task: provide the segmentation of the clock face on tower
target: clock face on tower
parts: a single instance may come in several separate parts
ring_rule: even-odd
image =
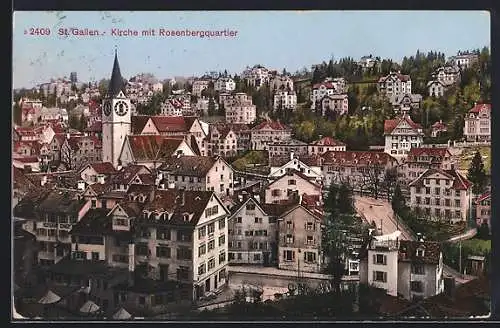
[[[120,116],[123,116],[127,114],[128,110],[128,105],[126,102],[122,101],[119,101],[115,104],[114,109],[116,114]]]
[[[111,114],[112,108],[111,103],[109,102],[105,102],[103,106],[103,111],[106,116],[109,116]]]

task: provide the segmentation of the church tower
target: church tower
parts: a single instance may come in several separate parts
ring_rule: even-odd
[[[125,82],[121,75],[116,49],[111,78],[107,92],[103,100],[102,107],[102,162],[111,162],[116,169],[119,164],[119,158],[122,147],[127,135],[131,132],[131,104],[125,93]]]

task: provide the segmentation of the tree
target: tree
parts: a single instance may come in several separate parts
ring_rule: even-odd
[[[477,233],[476,237],[479,239],[481,239],[485,240],[490,239],[490,231],[489,227],[487,223],[482,223],[477,229]]]
[[[395,188],[396,187],[398,178],[397,170],[394,166],[394,168],[390,168],[386,170],[383,178],[382,185],[387,194],[387,200],[390,201]]]
[[[406,201],[402,193],[399,183],[397,183],[392,196],[391,202],[392,208],[394,212],[395,213],[399,215],[406,206]]]
[[[350,186],[346,183],[342,183],[339,188],[338,191],[337,205],[338,213],[343,214],[352,214],[355,212],[354,209],[353,195]]]
[[[69,116],[68,123],[69,127],[76,130],[80,131],[81,129],[81,120],[80,116],[74,114],[70,114]]]
[[[485,189],[487,181],[487,178],[481,154],[478,150],[476,152],[471,162],[470,166],[468,170],[467,178],[473,183],[472,192],[477,195],[483,193]]]
[[[215,114],[215,102],[213,97],[212,96],[209,100],[208,105],[208,116],[214,116]]]
[[[86,129],[87,127],[87,120],[83,113],[82,113],[79,120],[79,125],[80,131],[82,131]]]
[[[22,112],[21,107],[17,101],[16,101],[14,105],[13,106],[13,120],[15,124],[21,125],[22,123]]]
[[[382,175],[384,171],[383,167],[378,164],[369,165],[363,169],[363,187],[366,187],[373,198],[378,199],[383,180]]]

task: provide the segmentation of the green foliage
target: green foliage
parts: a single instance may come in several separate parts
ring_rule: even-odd
[[[482,158],[481,153],[477,150],[472,160],[468,171],[467,178],[469,180],[473,183],[472,192],[477,195],[483,193],[485,189],[487,181],[487,178]]]
[[[233,162],[232,165],[236,170],[245,171],[249,166],[254,165],[260,165],[264,166],[268,164],[268,155],[266,151],[257,151],[253,150],[247,152],[242,156]]]
[[[18,102],[17,100],[13,106],[13,122],[16,124],[21,125],[22,123],[22,112],[21,107]]]
[[[215,111],[215,101],[213,97],[210,97],[209,99],[208,106],[208,110],[207,112],[208,116],[214,116],[216,114]]]
[[[477,233],[476,238],[485,240],[489,240],[491,237],[490,231],[489,227],[487,223],[483,223],[477,227]]]
[[[394,193],[391,200],[391,205],[394,212],[398,214],[403,213],[406,209],[406,201],[402,193],[399,183],[397,183],[395,188]]]
[[[137,108],[136,106],[137,112],[141,115],[157,115],[162,112],[161,111],[161,106],[165,100],[164,94],[159,93],[155,93],[151,98],[147,104],[137,104]]]
[[[462,271],[466,266],[468,256],[484,256],[488,259],[491,255],[491,240],[483,240],[475,238],[461,242],[461,255],[462,261],[461,265]],[[456,270],[460,270],[460,243],[444,243],[443,246],[443,258],[445,263]]]

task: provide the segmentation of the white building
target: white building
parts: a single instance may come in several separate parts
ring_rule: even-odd
[[[278,203],[292,199],[295,197],[305,194],[311,196],[322,196],[322,189],[320,185],[312,181],[312,179],[299,171],[295,170],[287,170],[285,174],[275,180],[268,185],[265,190],[265,203]]]
[[[466,54],[462,55],[458,55],[451,58],[452,61],[455,66],[459,66],[463,69],[465,68],[469,68],[473,63],[478,61],[479,60],[479,56],[475,54]]]
[[[291,128],[279,122],[273,121],[265,121],[251,129],[251,150],[268,150],[269,145],[276,142],[283,141],[291,139]]]
[[[384,151],[399,160],[405,158],[411,148],[419,148],[423,143],[423,139],[424,135],[422,126],[420,124],[413,122],[409,116],[405,113],[396,119],[389,120],[385,120],[384,125],[385,144]]]
[[[391,296],[401,296],[409,300],[419,300],[439,294],[444,291],[443,268],[443,258],[440,243],[436,242],[428,242],[400,240],[400,231],[389,235],[375,236],[361,255],[359,271],[360,283],[374,286],[385,290]]]
[[[236,85],[233,79],[229,77],[223,77],[219,78],[215,81],[214,86],[215,91],[221,92],[231,92],[235,90],[236,86]]]
[[[269,82],[269,70],[266,68],[260,65],[255,65],[255,66],[251,68],[247,68],[242,74],[243,78],[248,81],[249,85],[256,87],[254,88],[259,88],[264,84],[268,82]]]
[[[282,90],[278,90],[274,95],[273,107],[276,111],[279,107],[280,108],[284,110],[293,110],[296,108],[297,104],[297,96],[295,92],[296,91],[283,89]]]
[[[319,102],[326,96],[340,93],[340,91],[336,89],[334,84],[331,82],[322,82],[324,83],[320,83],[313,85],[311,96],[311,109],[315,109],[317,106],[318,102]]]
[[[471,109],[470,109],[468,114],[465,118],[465,124],[463,132],[465,137],[467,141],[471,141],[473,142],[478,141],[487,142],[491,141],[491,104],[477,104]]]
[[[244,93],[236,93],[235,95],[227,98],[224,102],[224,106],[226,119],[226,123],[238,123],[249,124],[253,123],[256,119],[256,106],[252,102],[252,98]]]
[[[455,170],[429,169],[422,173],[419,177],[409,184],[410,190],[410,207],[418,211],[422,217],[454,223],[461,222],[466,222],[470,215],[472,187],[472,183]]]
[[[208,88],[211,81],[207,79],[197,79],[199,80],[195,80],[192,85],[192,93],[194,96],[201,97],[202,93],[202,91]]]
[[[430,80],[427,84],[428,92],[429,92],[429,96],[434,97],[440,97],[444,96],[445,88],[445,87],[442,82],[435,80],[431,81]]]
[[[331,137],[324,137],[320,135],[318,140],[311,142],[308,146],[308,154],[323,154],[328,151],[346,151],[346,144],[342,142]]]
[[[348,94],[332,94],[326,96],[320,100],[320,104],[322,112],[322,116],[328,116],[332,115],[340,116],[344,115],[348,113]]]
[[[382,77],[378,80],[378,86],[379,92],[384,93],[388,98],[392,98],[401,94],[412,94],[411,83],[411,79],[409,75],[404,75],[399,72],[390,72],[390,74],[386,76]]]
[[[293,80],[289,76],[279,75],[274,75],[270,80],[270,85],[271,91],[277,91],[281,89],[290,90],[294,90],[294,84]]]

